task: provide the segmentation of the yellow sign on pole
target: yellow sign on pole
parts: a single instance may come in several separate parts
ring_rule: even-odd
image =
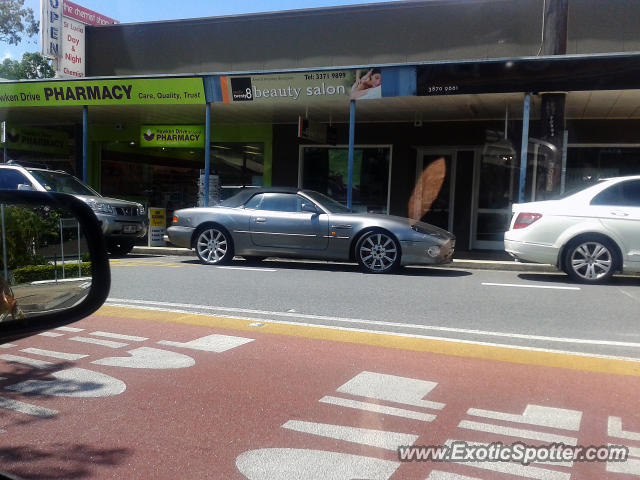
[[[165,246],[164,237],[166,229],[166,209],[162,208],[149,208],[149,223],[148,246]]]

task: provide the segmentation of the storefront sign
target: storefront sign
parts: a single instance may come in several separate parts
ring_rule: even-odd
[[[244,76],[219,76],[220,88],[220,98],[215,100],[225,103],[246,102],[269,102],[286,101],[304,103],[310,101],[325,100],[334,98],[349,100],[349,99],[362,100],[382,97],[382,71],[378,68],[359,69],[313,72]]]
[[[66,155],[70,153],[69,142],[69,135],[63,131],[39,128],[31,127],[9,127],[6,133],[7,143],[7,147],[12,150],[17,150],[38,152],[62,155]]]
[[[64,0],[63,6],[62,33],[61,39],[62,51],[57,67],[57,73],[60,77],[67,78],[79,77],[80,78],[85,76],[85,25],[105,25],[119,23],[115,20],[93,11],[69,1]]]
[[[91,10],[67,0],[64,0],[63,15],[68,18],[76,20],[86,25],[92,25],[97,26],[102,25],[115,24],[120,23],[116,20]]]
[[[41,53],[45,58],[56,59],[61,55],[62,22],[63,10],[63,0],[40,0],[41,12]]]
[[[62,21],[63,27],[62,50],[62,55],[58,63],[58,74],[62,77],[77,77],[81,78],[85,76],[85,27],[82,23],[66,18]]]
[[[166,209],[162,208],[149,208],[149,222],[148,245],[151,246],[165,246],[164,237],[166,230]]]
[[[637,89],[640,73],[640,57],[636,54],[622,54],[620,55],[575,57],[504,59],[497,60],[436,63],[417,66],[417,96],[462,94],[502,93],[517,92],[554,92]]]
[[[56,106],[91,105],[141,105],[164,104],[205,104],[205,99],[202,78],[168,78],[166,79],[133,79],[51,82],[36,82],[0,83],[0,107]]]
[[[202,125],[144,125],[140,127],[140,147],[160,147],[183,148],[204,148],[205,144],[205,127]]]

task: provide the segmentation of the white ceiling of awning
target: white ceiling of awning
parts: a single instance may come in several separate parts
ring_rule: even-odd
[[[493,94],[459,95],[431,97],[400,97],[359,101],[357,105],[356,122],[413,122],[420,119],[424,122],[438,121],[503,120],[508,105],[510,118],[521,118],[523,109],[523,93],[508,94]],[[214,124],[295,123],[300,114],[320,122],[347,122],[349,117],[349,105],[343,100],[331,100],[322,102],[310,103],[306,106],[286,101],[271,103],[246,102],[227,105],[212,104],[212,120]],[[168,124],[190,124],[204,123],[205,109],[203,105],[188,106],[174,105],[170,106],[109,106],[89,107],[89,120],[90,124],[111,125]],[[567,96],[566,119],[640,119],[640,90],[569,92]],[[14,125],[48,126],[82,124],[82,107],[33,107],[28,108],[0,109],[0,119]],[[539,116],[540,96],[533,96],[532,119]]]

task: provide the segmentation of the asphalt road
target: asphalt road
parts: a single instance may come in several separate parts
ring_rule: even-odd
[[[587,286],[570,283],[564,274],[527,273],[439,268],[406,268],[393,275],[371,275],[360,273],[355,265],[318,262],[267,261],[250,266],[240,259],[225,267],[203,266],[191,257],[148,257],[132,255],[112,260],[112,286],[109,303],[128,306],[158,308],[181,312],[213,314],[264,321],[291,322],[372,331],[394,332],[408,335],[455,339],[469,342],[640,359],[640,277],[616,277],[609,285]]]

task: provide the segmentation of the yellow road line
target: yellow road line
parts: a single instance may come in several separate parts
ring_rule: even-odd
[[[521,364],[621,375],[640,376],[640,362],[618,359],[614,359],[504,347],[476,344],[446,340],[439,340],[397,335],[302,325],[295,325],[259,320],[265,325],[259,328],[250,326],[254,321],[201,314],[188,314],[149,309],[113,306],[103,306],[95,315],[112,316],[145,320],[160,321],[219,328],[342,342],[421,352],[425,352],[471,358],[493,360]]]

